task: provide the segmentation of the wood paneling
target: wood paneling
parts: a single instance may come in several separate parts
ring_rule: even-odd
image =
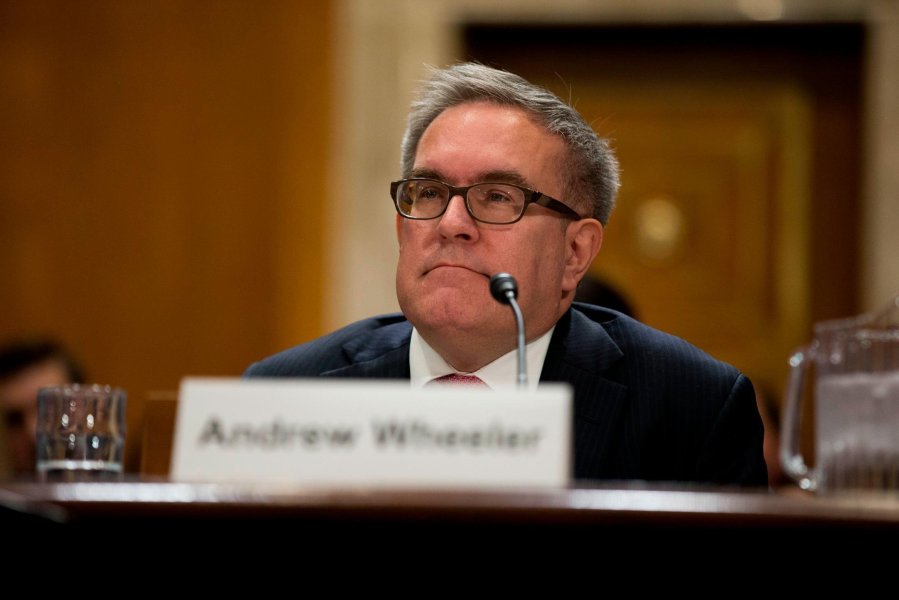
[[[189,0],[142,2],[44,0],[0,3],[0,326],[3,339],[42,331],[62,339],[82,359],[91,380],[123,386],[129,392],[127,469],[138,469],[144,401],[152,390],[175,390],[183,375],[239,375],[251,361],[321,333],[322,258],[329,126],[331,7],[330,1],[196,2]]]

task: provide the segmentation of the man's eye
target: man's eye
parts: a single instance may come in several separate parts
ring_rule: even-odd
[[[437,199],[441,197],[441,193],[439,189],[435,188],[423,188],[418,191],[417,198],[424,200]]]
[[[491,203],[508,203],[513,201],[510,195],[501,191],[497,190],[490,190],[486,196],[486,200]]]

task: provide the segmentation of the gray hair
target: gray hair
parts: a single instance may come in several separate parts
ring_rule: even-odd
[[[547,90],[533,84],[514,74],[475,63],[461,63],[442,69],[434,69],[431,78],[425,81],[411,107],[401,148],[402,154],[401,165],[404,176],[409,176],[413,168],[418,145],[424,132],[434,119],[446,109],[463,103],[481,101],[521,108],[550,132],[562,137],[568,149],[565,172],[563,176],[568,196],[581,207],[592,206],[591,215],[605,225],[614,206],[619,183],[618,162],[607,140],[600,138],[575,109]]]

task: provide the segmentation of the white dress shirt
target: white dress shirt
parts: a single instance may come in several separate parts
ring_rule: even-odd
[[[489,386],[494,389],[517,386],[518,375],[517,350],[513,350],[474,372],[468,373],[457,371],[444,360],[418,333],[413,326],[410,344],[410,378],[412,387],[422,387],[432,379],[454,373],[477,376]],[[528,390],[537,388],[554,327],[539,338],[526,345],[526,360],[528,383]]]

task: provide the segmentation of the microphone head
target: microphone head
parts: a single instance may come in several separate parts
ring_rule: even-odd
[[[516,298],[518,290],[517,283],[513,276],[507,273],[497,273],[490,277],[490,290],[493,297],[501,303],[505,304],[509,303],[510,298]]]

